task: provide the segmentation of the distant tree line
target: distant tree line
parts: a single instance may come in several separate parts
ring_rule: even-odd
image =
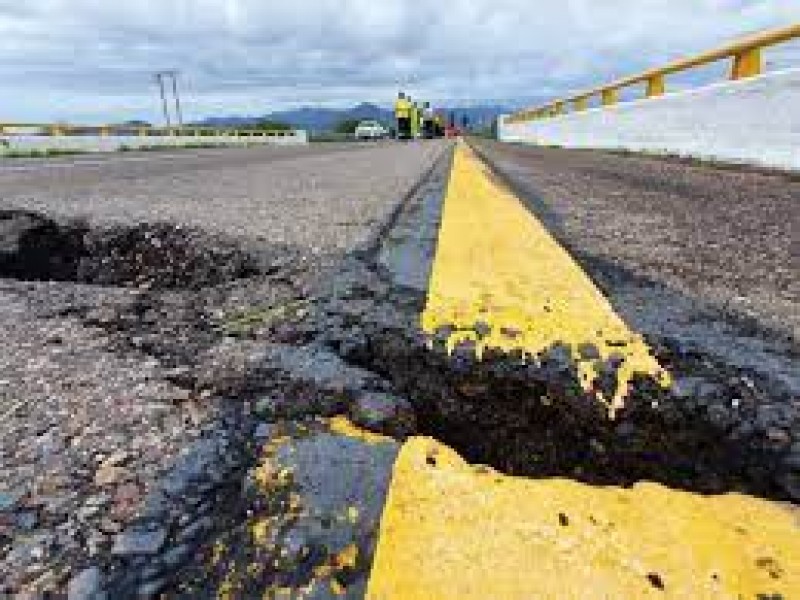
[[[283,122],[267,119],[263,119],[265,120],[258,121],[255,126],[256,129],[270,131],[289,131],[293,129],[293,128],[290,124]]]
[[[360,122],[360,120],[356,119],[345,119],[338,122],[334,127],[334,133],[343,134],[354,134],[356,129]]]

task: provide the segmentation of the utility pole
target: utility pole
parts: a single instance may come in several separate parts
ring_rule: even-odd
[[[155,78],[159,86],[160,94],[162,105],[163,113],[167,129],[171,128],[171,123],[169,111],[166,96],[163,78],[166,73],[160,72],[155,73]]]
[[[172,126],[171,118],[165,86],[165,79],[171,79],[171,90],[173,97],[176,123],[178,128],[183,128],[183,118],[178,86],[178,79],[179,71],[175,70],[163,70],[155,73],[155,78],[159,86],[161,100],[165,122],[168,129]]]
[[[183,127],[183,119],[178,89],[178,85],[177,81],[179,72],[174,70],[167,73],[172,79],[172,87],[175,105],[176,117],[178,127]]]

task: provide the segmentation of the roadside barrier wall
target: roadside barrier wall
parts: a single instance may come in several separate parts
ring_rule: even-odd
[[[127,149],[131,150],[158,147],[178,147],[200,145],[238,146],[243,145],[295,145],[308,143],[307,131],[299,130],[280,132],[212,132],[201,130],[195,132],[191,130],[177,132],[173,134],[156,132],[132,133],[119,132],[99,133],[73,133],[68,130],[60,131],[33,129],[24,127],[4,126],[0,132],[0,155],[11,152],[46,151],[112,152]]]
[[[800,170],[800,68],[765,73],[764,50],[771,46],[800,41],[800,22],[782,28],[761,32],[698,55],[685,58],[566,97],[554,100],[547,104],[522,110],[498,119],[498,138],[504,141],[553,146],[641,151],[796,170]],[[729,81],[668,94],[669,76],[723,60],[730,60]],[[640,100],[620,102],[620,91],[641,86],[644,98]]]
[[[787,71],[772,73],[749,79],[722,83],[663,96],[571,113],[548,119],[509,123],[507,118],[501,118],[498,129],[498,138],[505,141],[574,148],[593,148],[653,152],[795,170],[800,170],[800,68]]]

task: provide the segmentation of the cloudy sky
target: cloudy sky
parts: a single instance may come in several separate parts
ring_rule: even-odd
[[[220,114],[262,114],[271,110],[309,104],[342,105],[363,101],[389,104],[399,85],[417,97],[473,103],[486,100],[522,102],[563,93],[713,46],[739,34],[800,21],[800,0],[418,0],[411,2],[392,0],[75,0],[0,0],[0,121],[117,121],[132,118],[157,119],[159,106],[152,72],[162,69],[180,69],[189,118]],[[770,55],[771,67],[800,66],[800,45],[793,43]]]

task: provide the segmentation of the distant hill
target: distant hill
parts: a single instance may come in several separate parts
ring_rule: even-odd
[[[267,118],[289,123],[295,127],[315,131],[327,131],[333,129],[338,122],[345,120],[375,120],[388,123],[392,120],[392,112],[373,104],[363,103],[352,108],[346,109],[335,109],[308,107],[292,110],[274,112],[269,114]]]
[[[337,109],[333,108],[309,107],[273,112],[257,117],[242,117],[236,116],[210,117],[195,124],[218,127],[232,126],[245,127],[265,119],[287,123],[296,128],[319,132],[330,131],[341,121],[349,119],[362,120],[375,120],[390,125],[393,120],[393,112],[390,108],[368,103],[362,103],[350,108]],[[478,105],[466,107],[435,107],[449,114],[453,114],[457,124],[461,124],[462,117],[466,115],[472,125],[488,125],[500,114],[510,112],[510,108],[497,105]]]

